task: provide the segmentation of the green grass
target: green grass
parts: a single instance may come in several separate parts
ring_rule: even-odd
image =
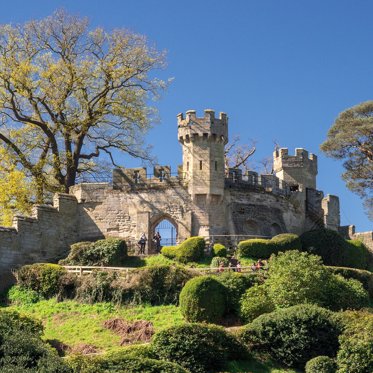
[[[140,320],[147,320],[152,322],[156,332],[173,325],[178,325],[184,322],[177,306],[147,306],[125,307],[116,307],[109,303],[83,304],[73,301],[58,302],[52,299],[41,301],[32,305],[14,306],[10,306],[9,309],[17,310],[23,314],[42,320],[44,327],[44,339],[50,339],[57,340],[71,346],[83,343],[93,345],[103,350],[107,350],[115,347],[119,345],[120,340],[119,336],[103,327],[104,321],[115,318],[122,318],[129,321]]]

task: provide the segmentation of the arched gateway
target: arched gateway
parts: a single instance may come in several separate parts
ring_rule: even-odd
[[[173,246],[177,244],[178,234],[178,225],[176,221],[172,217],[168,215],[161,215],[152,220],[150,228],[150,239],[158,232],[161,237],[161,243],[160,241],[161,246]],[[155,252],[156,250],[155,244],[152,240],[149,249],[150,252]]]

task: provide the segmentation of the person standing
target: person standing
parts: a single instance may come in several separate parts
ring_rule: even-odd
[[[147,240],[147,238],[144,232],[143,232],[138,243],[140,247],[140,255],[144,255],[145,253],[145,248]]]

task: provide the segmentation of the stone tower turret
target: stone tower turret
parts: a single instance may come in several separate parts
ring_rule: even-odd
[[[277,177],[289,184],[292,190],[305,191],[307,188],[316,189],[316,176],[318,172],[317,163],[317,156],[311,153],[302,148],[296,148],[295,155],[288,155],[288,148],[282,148],[275,151],[273,155],[274,159],[274,171]]]
[[[178,114],[178,139],[182,146],[183,166],[182,165],[184,179],[188,186],[189,193],[193,198],[198,195],[211,195],[224,196],[224,190],[225,167],[224,162],[224,147],[228,140],[228,119],[226,113],[220,113],[219,118],[215,118],[215,112],[209,109],[205,109],[203,118],[197,118],[194,110],[187,111],[185,117],[182,113]]]

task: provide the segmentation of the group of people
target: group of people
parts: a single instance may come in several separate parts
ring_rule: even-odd
[[[145,253],[145,249],[147,241],[147,238],[145,233],[143,232],[138,242],[139,252],[140,255],[144,255]],[[153,243],[155,247],[156,252],[159,253],[161,249],[161,236],[159,232],[156,232],[153,237],[152,240]]]
[[[263,269],[264,270],[268,269],[268,264],[266,260],[258,259],[258,261],[257,262],[253,262],[252,267],[251,265],[251,270],[254,271],[258,271]]]
[[[218,268],[218,272],[223,272],[226,270],[228,271],[241,272],[241,264],[238,259],[237,259],[233,257],[232,258],[228,258],[229,262],[227,268],[224,264],[224,262],[221,262]]]

